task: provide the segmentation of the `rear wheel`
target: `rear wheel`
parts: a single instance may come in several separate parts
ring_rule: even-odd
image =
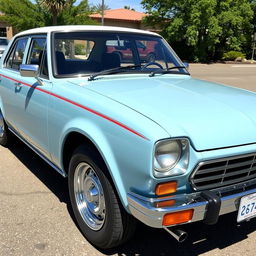
[[[103,249],[115,247],[126,241],[133,233],[135,229],[135,219],[125,211],[120,204],[107,173],[106,167],[96,151],[84,145],[76,149],[70,161],[68,182],[69,184],[69,191],[71,203],[78,225],[86,238],[93,244],[98,247]]]

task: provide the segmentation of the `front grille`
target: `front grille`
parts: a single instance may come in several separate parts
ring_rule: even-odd
[[[195,170],[192,174],[190,179],[192,186],[195,190],[204,190],[217,188],[229,185],[235,184],[255,178],[256,178],[256,154],[249,154],[251,155],[246,155],[209,161],[199,163]]]

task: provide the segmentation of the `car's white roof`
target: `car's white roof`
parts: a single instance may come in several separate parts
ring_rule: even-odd
[[[84,31],[98,31],[105,32],[103,31],[116,32],[127,32],[144,34],[151,35],[158,35],[158,34],[148,31],[143,30],[135,29],[120,27],[108,26],[88,25],[69,25],[67,26],[55,26],[43,27],[27,30],[20,33],[15,36],[18,36],[32,34],[48,33],[53,32],[61,32]]]

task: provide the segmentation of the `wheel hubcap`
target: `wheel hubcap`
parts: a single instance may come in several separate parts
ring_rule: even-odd
[[[4,135],[5,129],[3,116],[2,115],[0,111],[0,137],[1,139]]]
[[[105,219],[105,200],[103,192],[102,186],[98,177],[93,168],[89,164],[85,163],[80,163],[77,167],[75,171],[74,180],[74,190],[77,207],[79,211],[81,216],[85,222],[91,229],[95,230],[99,230],[103,226]]]

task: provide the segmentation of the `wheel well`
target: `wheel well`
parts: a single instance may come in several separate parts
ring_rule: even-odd
[[[101,154],[95,145],[92,141],[82,134],[77,132],[71,132],[66,138],[65,142],[64,143],[62,154],[62,158],[64,170],[65,171],[67,175],[69,171],[69,164],[72,156],[76,148],[81,145],[85,144],[89,146],[93,151],[97,153],[100,159],[99,159],[102,165],[103,164],[105,168],[102,169],[106,170],[105,174],[109,179],[110,183],[111,183],[120,203],[124,206],[121,201],[119,195],[118,197],[118,192],[105,161],[104,160]]]
[[[105,163],[100,153],[97,148],[92,141],[85,136],[77,132],[73,132],[69,134],[66,139],[63,147],[62,156],[63,166],[66,173],[68,174],[69,168],[69,163],[73,153],[77,147],[83,144],[89,145],[91,149],[98,153],[99,157],[102,159],[103,163]]]

